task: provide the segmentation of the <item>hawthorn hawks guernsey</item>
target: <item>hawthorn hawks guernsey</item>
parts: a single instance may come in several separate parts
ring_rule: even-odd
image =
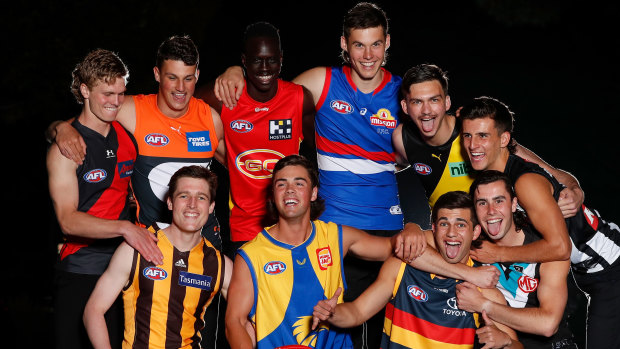
[[[132,179],[132,186],[138,206],[138,221],[148,227],[168,214],[164,199],[168,189],[168,184],[171,177],[181,167],[192,165],[199,165],[209,168],[218,144],[209,105],[192,97],[186,114],[178,118],[169,118],[162,113],[157,106],[157,94],[150,95],[138,95],[133,97],[135,105],[136,121],[134,135],[138,145],[138,155],[135,166],[135,172]]]
[[[248,241],[255,237],[264,227],[263,220],[266,212],[267,192],[270,186],[273,168],[276,162],[283,157],[299,153],[299,144],[302,139],[303,90],[301,86],[278,79],[277,93],[270,101],[263,103],[255,101],[249,96],[245,87],[237,105],[233,110],[222,108],[221,117],[224,129],[226,146],[226,159],[230,177],[230,229],[232,241]]]
[[[325,221],[332,221],[362,229],[385,230],[401,230],[403,225],[395,174],[395,156],[391,140],[391,135],[398,124],[399,100],[398,96],[401,79],[383,69],[384,78],[380,86],[372,92],[367,94],[358,90],[351,77],[349,66],[339,68],[327,68],[323,92],[316,106],[317,112],[315,117],[317,156],[320,179],[319,195],[325,200],[325,211],[320,218]]]
[[[78,211],[86,213],[96,217],[115,220],[120,219],[129,219],[128,189],[137,153],[135,141],[131,135],[117,122],[112,122],[108,135],[104,136],[79,123],[76,119],[72,125],[82,136],[88,148],[83,164],[78,166],[76,170],[79,192]],[[120,242],[122,238],[106,239],[89,239],[70,236],[66,236],[66,240],[61,248],[59,269],[75,273],[101,275],[105,270],[113,253]]]

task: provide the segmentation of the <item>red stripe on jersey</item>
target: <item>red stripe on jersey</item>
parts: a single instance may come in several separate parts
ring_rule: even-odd
[[[329,91],[329,87],[331,82],[331,75],[332,77],[331,71],[331,67],[326,67],[326,73],[325,80],[320,98],[319,99],[316,104],[315,109],[317,111],[321,108],[326,98]]]
[[[343,155],[353,155],[362,158],[374,161],[395,162],[395,153],[377,152],[370,152],[365,150],[359,146],[347,144],[339,142],[333,142],[326,138],[316,135],[316,141],[317,149],[325,152]]]

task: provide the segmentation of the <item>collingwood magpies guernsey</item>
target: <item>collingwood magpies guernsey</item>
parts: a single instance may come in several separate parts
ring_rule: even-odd
[[[620,249],[620,231],[615,223],[605,221],[596,210],[591,210],[582,204],[582,210],[572,217],[566,219],[567,228],[572,242],[571,263],[573,270],[579,274],[602,272],[619,263]],[[519,157],[511,154],[508,159],[504,172],[509,176],[514,184],[521,175],[528,173],[536,173],[541,175],[551,182],[553,189],[553,196],[557,200],[564,187],[549,173],[537,165],[526,161]]]
[[[76,120],[71,124],[81,135],[88,148],[83,164],[78,166],[76,173],[79,191],[79,198],[77,210],[99,218],[115,220],[130,219],[128,199],[128,189],[137,153],[135,141],[131,135],[116,121],[112,122],[107,137],[81,124]],[[60,261],[58,268],[65,271],[74,273],[100,275],[105,271],[114,252],[123,238],[101,239],[90,239],[66,235],[60,254]]]
[[[366,94],[357,89],[351,77],[350,67],[345,66],[340,68],[327,68],[324,87],[316,107],[317,111],[315,118],[317,157],[320,179],[319,195],[325,200],[325,210],[320,219],[324,221],[331,221],[362,229],[385,230],[401,230],[403,225],[395,174],[395,156],[391,140],[391,135],[398,124],[400,78],[383,69],[384,77],[382,83],[373,92]]]

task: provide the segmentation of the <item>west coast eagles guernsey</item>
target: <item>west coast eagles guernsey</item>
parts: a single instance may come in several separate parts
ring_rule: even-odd
[[[460,123],[457,119],[450,138],[445,144],[438,146],[430,146],[421,137],[418,129],[413,121],[409,120],[403,123],[402,134],[402,139],[407,158],[421,181],[425,190],[431,209],[437,199],[446,192],[458,190],[468,192],[471,184],[474,179],[474,173],[468,161],[468,157],[461,145],[460,128]],[[401,202],[405,208],[404,202],[409,198],[401,198]]]
[[[158,237],[157,245],[164,255],[164,264],[157,266],[143,259],[135,252],[128,286],[122,291],[125,311],[125,330],[123,348],[200,348],[200,331],[204,326],[204,312],[214,296],[220,291],[224,274],[224,264],[220,252],[204,238],[189,251],[182,252],[175,248],[163,232],[152,226],[148,229]]]
[[[398,95],[401,79],[383,69],[384,78],[380,86],[371,93],[366,94],[358,90],[351,77],[349,66],[338,68],[328,68],[322,94],[316,106],[317,112],[315,117],[317,156],[320,179],[319,195],[325,200],[325,211],[320,218],[325,221],[332,221],[362,229],[385,230],[400,230],[403,225],[395,176],[395,156],[391,140],[391,135],[398,124],[398,112],[400,108]]]
[[[386,313],[383,336],[381,344],[382,349],[430,348],[455,349],[473,348],[475,335],[478,325],[478,314],[471,313],[458,309],[456,301],[456,285],[461,282],[453,279],[441,279],[432,274],[418,270],[402,262],[394,288],[393,297],[386,307]],[[474,262],[470,259],[467,264],[471,266]]]
[[[266,212],[267,191],[270,186],[273,168],[277,161],[286,156],[299,153],[299,144],[302,139],[303,90],[300,85],[278,80],[277,94],[269,101],[264,103],[255,101],[249,96],[245,87],[236,107],[232,110],[223,107],[221,115],[225,135],[226,149],[226,159],[230,177],[230,232],[232,241],[248,241],[255,237],[265,226],[262,222]]]
[[[192,97],[186,114],[178,118],[169,118],[162,113],[157,106],[157,95],[138,95],[133,97],[136,114],[136,122],[134,136],[138,145],[138,155],[132,180],[132,185],[138,206],[138,221],[147,227],[158,221],[166,221],[165,216],[168,212],[164,200],[166,194],[168,190],[168,183],[172,175],[182,167],[192,165],[199,165],[209,168],[218,144],[209,105]]]
[[[88,152],[83,162],[76,170],[76,174],[79,191],[79,197],[77,210],[101,218],[114,220],[123,219],[129,219],[128,190],[137,152],[135,142],[132,136],[116,121],[112,122],[107,137],[83,125],[76,120],[71,124],[80,134],[88,147]],[[65,271],[74,273],[100,275],[105,271],[112,256],[122,239],[118,238],[108,239],[89,239],[72,236],[66,236],[60,254],[60,261],[58,268]]]
[[[256,328],[257,349],[271,349],[291,345],[301,345],[294,348],[352,348],[350,336],[340,329],[331,328],[326,324],[322,324],[315,331],[311,331],[313,308],[318,301],[331,298],[338,287],[346,288],[342,268],[342,226],[317,220],[312,222],[312,232],[306,241],[297,247],[278,241],[269,234],[269,227],[264,230],[239,250],[239,254],[243,257],[251,272],[254,286],[254,303],[249,315]],[[342,302],[342,294],[338,301]]]

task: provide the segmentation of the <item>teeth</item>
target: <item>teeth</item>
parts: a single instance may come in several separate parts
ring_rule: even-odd
[[[491,224],[501,222],[501,219],[499,218],[495,219],[493,219],[486,221]]]
[[[460,246],[461,244],[460,242],[448,241],[446,241],[446,244],[452,246]]]
[[[297,202],[297,200],[289,199],[287,200],[285,200],[285,204],[287,205],[292,204],[296,204]]]
[[[361,62],[361,64],[367,67],[372,67],[374,64],[374,62]]]

